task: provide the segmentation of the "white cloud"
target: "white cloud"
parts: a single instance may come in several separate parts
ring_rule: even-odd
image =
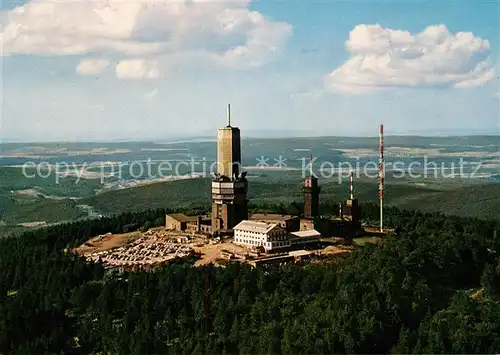
[[[49,56],[80,55],[101,55],[124,60],[139,58],[154,60],[161,58],[168,60],[168,56],[191,55],[202,56],[221,65],[233,67],[250,67],[264,64],[276,52],[282,48],[291,31],[291,27],[288,23],[274,22],[257,12],[249,10],[248,1],[224,2],[216,2],[200,0],[160,0],[153,2],[127,2],[120,0],[107,0],[85,1],[61,0],[48,2],[44,0],[31,0],[24,5],[3,13],[9,19],[0,33],[4,55],[20,53]]]
[[[116,65],[116,73],[119,78],[124,79],[157,79],[160,75],[158,64],[156,61],[151,61],[140,59],[132,59],[130,60],[124,60],[120,62]]]
[[[78,65],[75,70],[78,74],[83,75],[88,75],[92,76],[99,75],[106,69],[109,64],[110,63],[106,60],[98,59],[86,59],[81,61]]]
[[[412,34],[406,31],[395,30],[383,28],[379,25],[363,25],[357,25],[351,32],[345,46],[351,56],[344,64],[326,76],[325,83],[328,90],[356,93],[370,92],[377,90],[388,90],[400,87],[440,86],[445,87],[462,88],[478,86],[490,81],[496,74],[490,56],[490,45],[488,41],[475,36],[469,32],[460,32],[452,35],[444,25],[430,26],[418,34]]]

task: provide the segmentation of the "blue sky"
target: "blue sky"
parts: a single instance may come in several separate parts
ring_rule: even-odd
[[[87,2],[64,1],[53,3],[35,0],[26,3],[4,1],[2,15],[2,122],[0,138],[6,141],[160,139],[178,135],[210,134],[225,123],[226,105],[231,102],[233,122],[241,128],[243,134],[267,129],[278,132],[296,131],[306,135],[376,135],[378,124],[385,124],[387,134],[499,133],[499,3],[495,1],[318,1],[198,2],[191,4],[165,1],[125,3],[116,0]]]

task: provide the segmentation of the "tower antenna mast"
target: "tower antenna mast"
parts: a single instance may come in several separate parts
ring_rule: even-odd
[[[227,115],[228,123],[228,127],[231,127],[231,108],[229,103],[227,106]]]
[[[379,147],[380,151],[379,168],[379,193],[380,215],[380,232],[383,232],[383,208],[384,186],[384,178],[385,174],[384,163],[384,128],[381,123],[379,134]]]
[[[351,170],[349,174],[350,180],[350,198],[351,200],[355,199],[353,197],[353,173]]]

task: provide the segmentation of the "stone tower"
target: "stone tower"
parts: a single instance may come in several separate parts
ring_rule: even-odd
[[[303,192],[304,190],[304,218],[313,218],[319,215],[319,198],[320,188],[318,184],[318,179],[313,175],[312,164],[312,153],[310,156],[310,176],[306,177],[304,181]]]
[[[310,176],[305,178],[303,189],[304,193],[304,218],[313,218],[319,215],[319,198],[320,188],[318,184],[318,180],[315,176]]]

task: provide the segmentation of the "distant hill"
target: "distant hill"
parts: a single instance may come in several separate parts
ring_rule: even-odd
[[[0,236],[16,230],[24,229],[17,223],[43,221],[49,223],[54,223],[88,217],[91,210],[94,215],[104,215],[160,208],[180,209],[197,211],[210,207],[210,179],[199,179],[173,181],[119,190],[110,191],[78,200],[60,200],[48,199],[41,196],[19,195],[15,196],[6,192],[0,195]],[[458,183],[442,186],[438,183],[423,184],[419,185],[409,182],[390,182],[386,184],[385,204],[401,208],[429,212],[438,212],[453,215],[496,219],[500,219],[500,184],[491,184],[479,183],[462,186]],[[301,204],[303,200],[301,181],[296,179],[280,179],[270,175],[267,180],[251,180],[249,188],[249,198],[252,205],[262,209],[279,204],[289,205],[294,202]],[[331,181],[323,181],[320,202],[325,212],[338,210],[334,204],[348,197],[348,187],[346,183],[341,184]],[[378,202],[377,184],[373,181],[357,181],[355,187],[355,196],[361,202]]]
[[[500,219],[500,184],[486,184],[474,186],[466,186],[449,191],[445,191],[435,192],[431,194],[421,195],[413,199],[410,198],[397,204],[398,207],[410,209],[417,209],[426,212],[440,212],[452,215],[463,216],[469,216],[481,218],[487,218]]]
[[[433,188],[401,184],[387,184],[385,199],[387,205],[395,206],[408,209],[416,209],[428,212],[439,212],[461,216],[470,216],[486,218],[500,218],[500,184],[481,184],[459,187],[444,191]],[[177,208],[208,207],[210,203],[210,179],[194,179],[161,183],[124,190],[112,191],[89,198],[81,200],[80,203],[89,205],[102,214],[116,213],[123,211],[136,211],[151,208]],[[302,202],[301,185],[300,181],[274,181],[270,182],[252,181],[249,190],[249,197],[252,203],[281,203]],[[332,203],[347,199],[347,185],[332,182],[323,185],[320,200],[322,204]],[[356,197],[362,202],[367,201],[374,202],[378,201],[377,187],[376,183],[368,182],[358,182],[356,186]]]
[[[92,206],[95,210],[103,214],[109,214],[159,208],[171,208],[175,207],[184,208],[192,206],[208,205],[210,196],[210,179],[191,179],[161,183],[120,190],[110,191],[88,198],[80,200],[79,203]]]

